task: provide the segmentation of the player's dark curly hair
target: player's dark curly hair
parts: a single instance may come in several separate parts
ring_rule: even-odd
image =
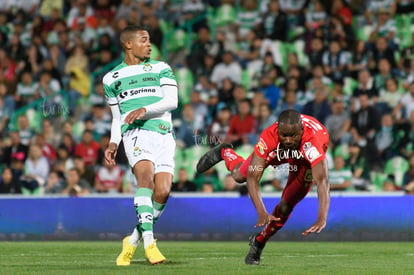
[[[301,114],[295,110],[291,109],[289,109],[280,113],[278,120],[278,123],[291,124],[295,124],[302,125],[302,123]]]

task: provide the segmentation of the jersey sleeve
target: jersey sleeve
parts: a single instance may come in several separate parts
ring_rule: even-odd
[[[117,105],[118,103],[118,101],[116,95],[113,90],[110,86],[108,82],[106,81],[107,76],[105,76],[103,80],[103,85],[104,93],[106,100],[109,106],[110,105]]]
[[[175,86],[177,86],[176,78],[173,71],[169,65],[165,63],[163,63],[164,65],[160,72],[160,86],[162,87],[166,85]]]
[[[272,152],[275,148],[276,150],[276,141],[272,130],[275,129],[272,127],[268,127],[270,128],[265,129],[260,136],[258,143],[254,146],[254,152],[261,158],[266,160],[270,152]]]

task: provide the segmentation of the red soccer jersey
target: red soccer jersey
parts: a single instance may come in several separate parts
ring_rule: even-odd
[[[97,159],[99,148],[100,150],[100,145],[96,141],[92,141],[88,146],[83,143],[82,142],[76,145],[75,150],[75,156],[79,156],[83,158],[84,161],[86,166],[95,164]]]
[[[325,155],[329,140],[329,136],[327,131],[323,125],[313,117],[301,114],[304,131],[299,149],[291,150],[281,150],[278,135],[277,123],[275,123],[263,131],[258,142],[254,148],[254,152],[260,157],[266,160],[267,165],[277,165],[288,162],[291,164],[294,163],[301,163],[309,165],[310,167],[314,167],[318,162],[325,158]]]
[[[252,132],[254,128],[255,120],[253,116],[254,115],[249,114],[243,119],[241,119],[239,115],[236,114],[231,118],[229,122],[229,126],[228,135],[237,135],[241,137],[248,134],[252,133]]]

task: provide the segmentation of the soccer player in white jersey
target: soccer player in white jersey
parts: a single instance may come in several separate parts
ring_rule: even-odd
[[[124,61],[105,75],[103,81],[105,95],[112,112],[111,138],[109,146],[105,151],[105,158],[108,163],[114,165],[117,148],[122,138],[126,153],[130,165],[137,180],[138,187],[134,199],[134,204],[138,219],[138,223],[131,235],[124,238],[122,251],[116,261],[117,265],[129,265],[139,242],[142,238],[147,260],[152,264],[162,263],[166,260],[157,247],[153,235],[153,226],[163,211],[169,195],[173,179],[174,165],[175,142],[172,132],[171,111],[177,108],[177,82],[170,66],[164,62],[150,60],[151,46],[149,32],[138,26],[128,26],[120,32],[120,39],[125,55]]]

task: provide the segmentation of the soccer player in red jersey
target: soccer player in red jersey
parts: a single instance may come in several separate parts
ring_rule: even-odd
[[[231,172],[234,179],[240,183],[247,181],[247,186],[250,197],[256,209],[258,216],[256,227],[265,226],[261,232],[250,237],[250,249],[245,259],[245,264],[259,264],[262,251],[268,239],[284,226],[296,204],[302,200],[312,187],[313,182],[316,182],[319,205],[317,221],[301,234],[306,235],[314,232],[318,233],[325,228],[330,203],[327,160],[325,155],[329,140],[328,132],[323,125],[311,116],[302,115],[296,111],[291,109],[282,112],[279,116],[278,121],[263,131],[258,142],[254,148],[254,152],[245,160],[234,152],[231,144],[221,144],[208,152],[202,157],[197,165],[197,172],[202,172],[224,159],[227,169]],[[260,192],[259,181],[263,174],[264,169],[269,166],[276,166],[284,163],[289,163],[289,174],[288,181],[282,193],[281,199],[270,216],[263,203]]]

